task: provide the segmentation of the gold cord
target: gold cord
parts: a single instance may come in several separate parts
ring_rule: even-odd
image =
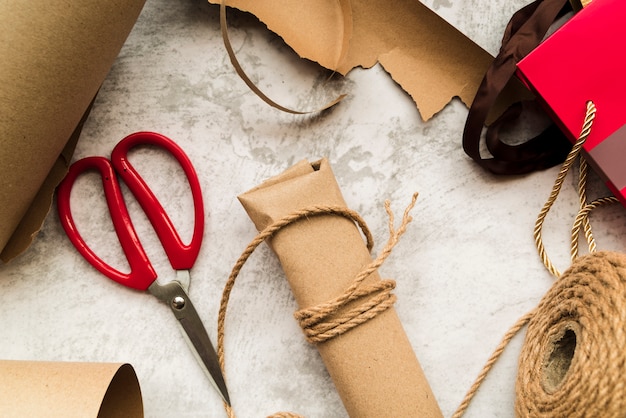
[[[572,148],[561,168],[558,174],[549,197],[541,210],[535,223],[534,234],[535,243],[540,256],[544,264],[550,273],[556,277],[561,275],[560,271],[555,267],[547,255],[543,242],[542,233],[543,224],[548,213],[558,197],[564,181],[568,173],[576,159],[579,155],[583,145],[591,131],[591,129],[596,113],[595,105],[591,101],[587,103],[587,111],[581,132],[578,139]],[[586,196],[585,188],[586,182],[586,169],[583,169],[579,182],[579,193],[581,206],[585,206]],[[584,217],[582,221],[585,229],[586,234],[591,234],[590,230],[588,218]],[[577,242],[578,234],[575,238]]]

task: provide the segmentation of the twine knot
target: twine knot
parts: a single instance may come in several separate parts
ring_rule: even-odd
[[[393,306],[397,298],[392,292],[396,284],[394,280],[386,279],[367,285],[363,285],[363,281],[382,265],[387,258],[412,219],[409,214],[416,202],[417,194],[414,194],[411,203],[405,210],[400,227],[396,230],[394,226],[394,216],[391,210],[389,201],[385,201],[385,207],[389,220],[389,240],[379,256],[357,274],[350,287],[341,295],[327,302],[315,306],[302,309],[294,314],[310,343],[320,343],[342,334],[355,327],[375,317],[382,312]],[[350,308],[351,303],[359,301],[357,305]],[[371,244],[367,244],[371,251]],[[355,214],[349,215],[352,219]]]
[[[342,334],[355,327],[373,318],[393,305],[397,298],[392,292],[396,284],[394,280],[385,279],[373,284],[359,288],[354,293],[347,295],[345,294],[331,301],[295,312],[294,316],[299,323],[309,343],[320,343]],[[361,301],[358,305],[342,314],[337,314],[350,303],[355,301]]]

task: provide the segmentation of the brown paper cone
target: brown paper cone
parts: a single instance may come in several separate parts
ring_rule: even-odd
[[[134,369],[128,364],[51,362],[11,361],[0,361],[0,416],[7,418],[56,418],[143,418],[143,407],[140,389]]]
[[[20,235],[9,255],[2,253],[2,258],[6,261],[24,249],[39,228],[49,208],[54,187],[67,168],[69,161],[61,155],[92,101],[143,7],[144,0],[113,0],[53,1],[37,0],[29,1],[10,0],[0,2],[0,56],[2,60],[0,67],[0,203],[0,252],[4,249],[10,238],[29,210],[36,215],[20,227]],[[44,183],[51,172],[55,181]]]
[[[371,320],[337,337],[316,345],[350,417],[441,417],[442,414],[394,309],[390,308]],[[269,244],[278,256],[299,306],[305,308],[330,300],[343,292],[362,268],[371,262],[371,257],[354,222],[340,216],[320,215],[289,225],[275,235]],[[312,164],[304,161],[238,197],[258,230],[297,210],[316,205],[346,205],[327,160]],[[381,280],[376,272],[366,280],[372,281]]]

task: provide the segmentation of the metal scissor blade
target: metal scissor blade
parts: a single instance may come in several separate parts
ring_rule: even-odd
[[[219,365],[217,354],[213,346],[205,329],[200,322],[192,306],[193,313],[179,319],[180,324],[185,331],[199,358],[209,376],[212,383],[218,391],[226,403],[230,406],[230,401],[228,392],[221,369]]]
[[[190,299],[184,290],[178,282],[174,281],[162,285],[155,282],[150,286],[149,291],[169,306],[181,325],[188,342],[193,348],[194,354],[211,382],[225,402],[230,406],[230,400],[224,377],[221,370],[216,352],[211,342],[207,332]]]

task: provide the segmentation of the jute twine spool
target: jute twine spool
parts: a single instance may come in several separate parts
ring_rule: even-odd
[[[529,322],[525,340],[519,359],[519,367],[516,385],[516,414],[521,417],[626,417],[626,276],[626,256],[613,252],[598,252],[578,258],[573,264],[555,283],[543,298]]]
[[[586,190],[587,163],[580,155],[580,176],[578,184],[580,208],[572,229],[571,244],[572,265],[562,274],[556,269],[547,256],[542,239],[542,228],[545,218],[558,195],[564,180],[590,132],[596,113],[594,103],[588,102],[585,120],[579,138],[563,165],[555,182],[551,195],[538,216],[534,232],[537,249],[546,267],[557,279],[536,308],[524,316],[509,330],[484,367],[453,416],[461,417],[486,376],[509,342],[524,326],[529,325],[519,359],[516,387],[515,412],[518,417],[540,418],[626,417],[626,255],[614,252],[597,252],[588,216],[594,208],[618,201],[613,197],[600,199],[587,203]],[[578,257],[578,241],[582,232],[587,242],[590,254]]]

